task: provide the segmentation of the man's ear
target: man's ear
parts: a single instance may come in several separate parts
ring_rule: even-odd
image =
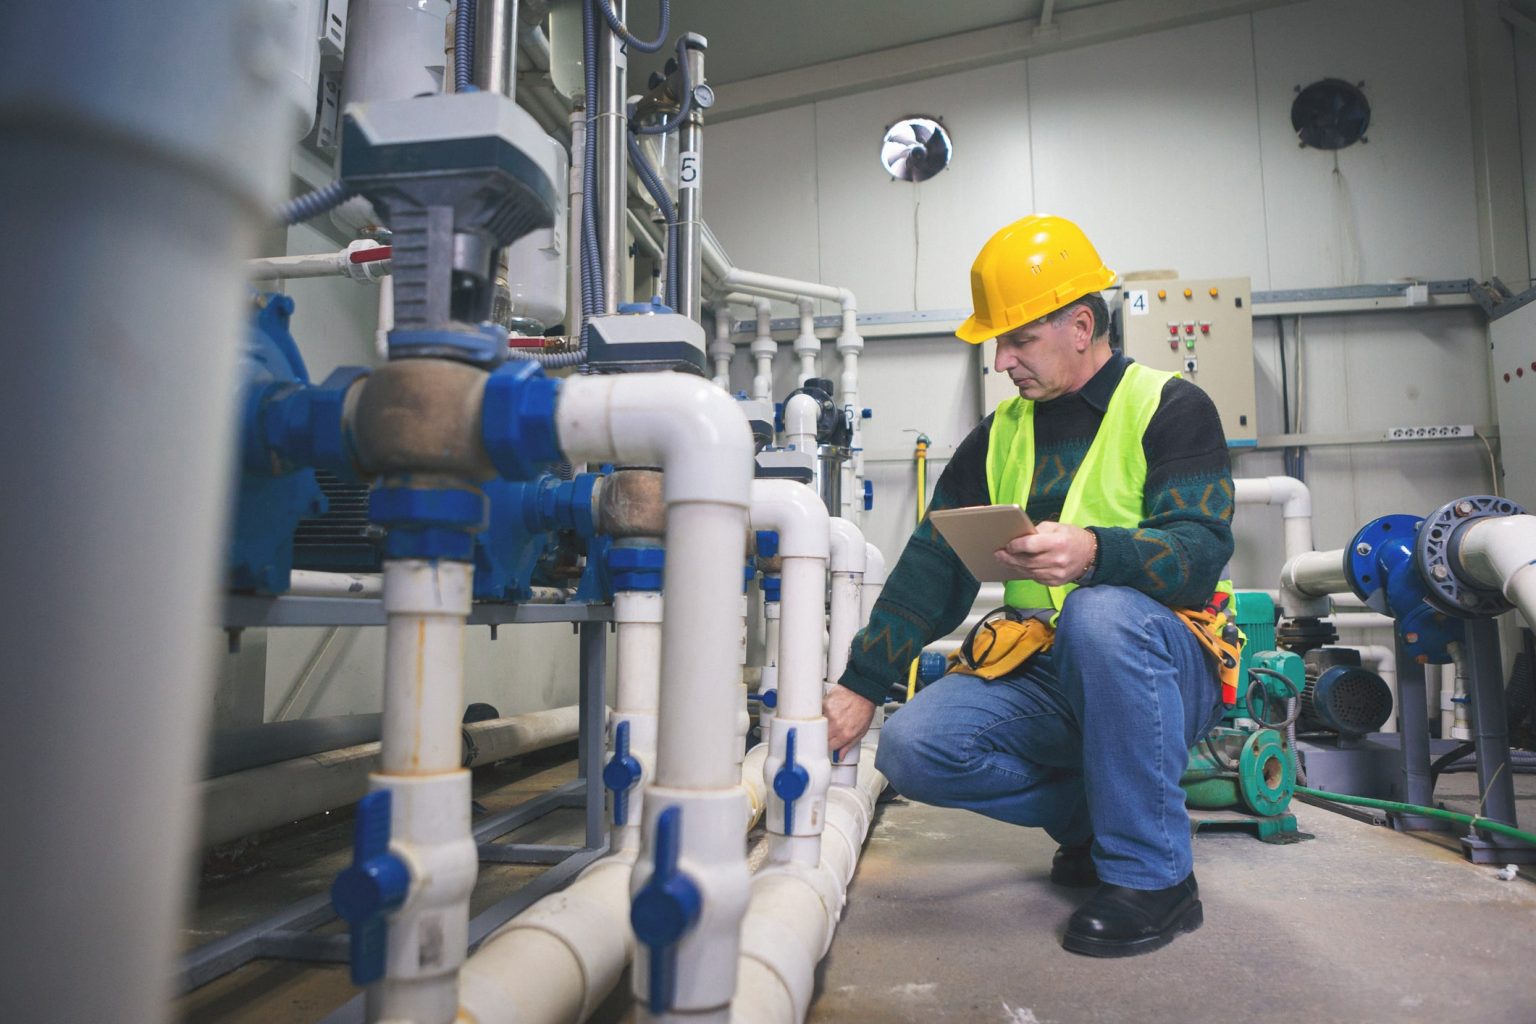
[[[1074,347],[1080,352],[1089,350],[1093,342],[1095,327],[1094,316],[1090,309],[1083,304],[1072,309],[1072,318],[1070,322]]]

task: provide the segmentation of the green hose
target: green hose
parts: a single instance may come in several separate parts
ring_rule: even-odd
[[[1303,786],[1296,786],[1296,792],[1340,803],[1364,806],[1400,813],[1418,815],[1457,822],[1479,829],[1501,834],[1536,846],[1536,834],[1523,831],[1504,823],[1451,811],[1399,802],[1335,793]]]

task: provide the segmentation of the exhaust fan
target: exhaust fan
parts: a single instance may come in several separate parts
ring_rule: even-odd
[[[935,118],[915,116],[904,119],[889,127],[883,139],[880,157],[882,165],[893,178],[915,182],[925,181],[946,169],[952,157],[952,144],[947,130]]]
[[[1304,87],[1298,86],[1291,110],[1291,121],[1302,146],[1328,150],[1343,149],[1357,142],[1369,142],[1364,136],[1370,121],[1371,107],[1362,90],[1363,81],[1355,84],[1336,78],[1327,78]]]

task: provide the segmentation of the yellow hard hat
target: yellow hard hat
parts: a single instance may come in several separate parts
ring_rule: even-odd
[[[1106,266],[1081,229],[1068,219],[1038,214],[1020,219],[997,232],[983,247],[970,269],[974,312],[956,332],[959,339],[976,345],[1029,323],[1089,293],[1113,286],[1117,276]]]

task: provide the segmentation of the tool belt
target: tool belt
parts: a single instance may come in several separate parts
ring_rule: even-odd
[[[948,655],[946,673],[960,672],[990,681],[1018,672],[1031,657],[1052,648],[1055,630],[1048,622],[1013,607],[1002,607],[987,613],[968,634],[957,650]],[[1176,609],[1175,612],[1215,661],[1224,705],[1236,704],[1239,666],[1243,637],[1228,611],[1230,600],[1225,593],[1217,593],[1206,607],[1200,610]]]

